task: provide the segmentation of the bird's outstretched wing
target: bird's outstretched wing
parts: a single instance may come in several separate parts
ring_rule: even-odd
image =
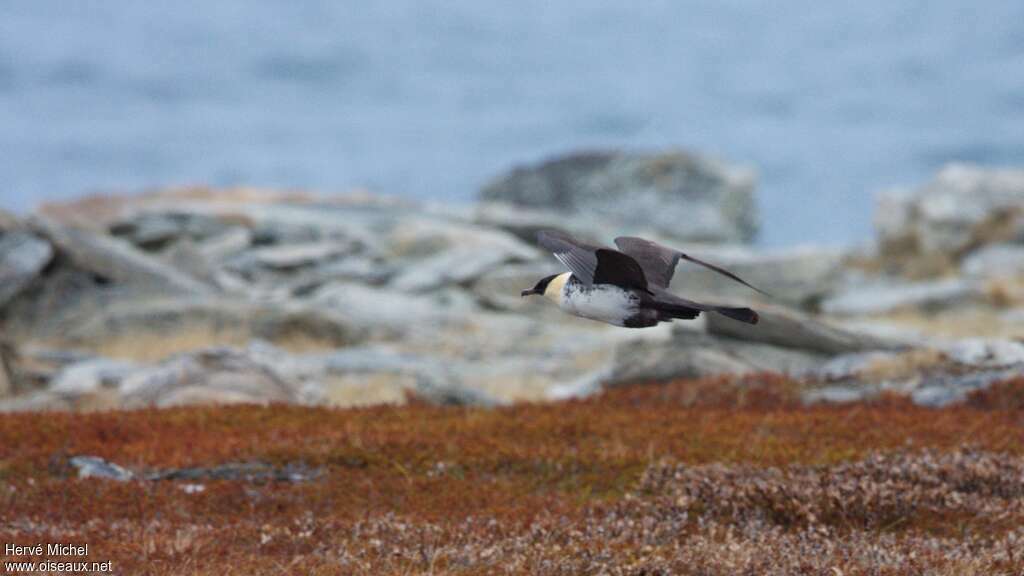
[[[626,288],[638,289],[647,291],[648,283],[641,265],[632,257],[614,249],[582,243],[568,235],[557,231],[546,230],[538,233],[538,242],[545,248],[551,251],[560,262],[571,270],[574,276],[586,285],[599,284],[612,284]]]
[[[768,293],[750,284],[733,273],[720,267],[690,256],[680,251],[662,245],[652,241],[636,237],[617,237],[615,241],[616,246],[624,253],[634,258],[642,267],[648,281],[657,286],[667,288],[673,276],[676,267],[680,259],[686,260],[705,267],[744,285],[760,293],[770,297]]]

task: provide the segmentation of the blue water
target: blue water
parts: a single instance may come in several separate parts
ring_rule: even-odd
[[[410,197],[466,200],[492,175],[511,166],[575,148],[690,148],[758,167],[764,242],[770,245],[804,242],[845,243],[870,237],[873,192],[892,185],[920,183],[946,161],[961,160],[992,164],[1024,164],[1024,1],[1010,0],[985,2],[864,0],[842,3],[743,0],[698,2],[544,1],[509,2],[394,0],[339,2],[36,0],[0,2],[0,207],[24,211],[44,200],[67,198],[94,191],[123,191],[179,183],[246,184],[337,191],[359,186]]]

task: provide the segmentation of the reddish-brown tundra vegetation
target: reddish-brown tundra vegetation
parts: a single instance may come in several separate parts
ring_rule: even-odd
[[[708,380],[621,389],[586,401],[485,410],[412,406],[335,410],[285,406],[200,408],[85,414],[21,414],[0,416],[0,544],[88,543],[90,560],[112,561],[115,572],[125,574],[795,574],[1024,574],[1024,379],[1007,382],[954,407],[928,410],[893,397],[855,405],[803,407],[796,399],[796,384],[771,375],[736,382]],[[261,479],[141,479],[125,481],[77,477],[68,459],[79,454],[98,456],[137,472],[248,462],[315,473],[304,481]]]

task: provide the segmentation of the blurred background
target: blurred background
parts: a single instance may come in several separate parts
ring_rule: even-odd
[[[950,0],[844,3],[727,1],[705,2],[551,2],[483,3],[466,0],[430,3],[416,1],[265,3],[241,1],[116,2],[35,0],[0,4],[0,208],[23,212],[46,200],[68,199],[91,191],[128,191],[175,184],[250,185],[335,191],[361,186],[387,194],[438,201],[471,199],[489,178],[510,166],[577,149],[677,147],[711,154],[758,169],[762,245],[844,244],[870,237],[873,193],[884,187],[919,183],[948,161],[1020,165],[1024,150],[1024,3],[1012,0],[967,3]]]

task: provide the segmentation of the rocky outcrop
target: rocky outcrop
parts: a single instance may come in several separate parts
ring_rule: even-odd
[[[132,245],[114,238],[79,229],[62,226],[44,219],[36,219],[33,223],[33,228],[51,243],[61,255],[79,269],[89,272],[103,281],[140,289],[152,294],[179,295],[194,296],[215,293],[213,288],[166,265],[138,250]]]
[[[404,402],[411,398],[442,404],[497,405],[517,401],[585,396],[611,386],[728,374],[783,372],[808,383],[807,401],[837,401],[893,391],[932,405],[949,402],[1018,369],[1024,294],[1017,215],[1019,173],[958,167],[945,170],[934,182],[911,194],[886,196],[879,251],[803,247],[774,249],[709,243],[747,241],[754,235],[750,173],[679,152],[663,154],[579,154],[514,171],[491,183],[479,203],[465,206],[431,205],[364,195],[329,198],[251,190],[180,190],[48,206],[44,216],[23,221],[0,213],[0,334],[13,345],[0,358],[0,410],[82,410],[203,403],[274,402],[346,406]],[[645,330],[625,330],[563,314],[542,298],[520,298],[520,291],[564,267],[534,245],[536,232],[550,226],[605,245],[618,235],[641,234],[729,269],[773,295],[769,298],[691,263],[680,263],[671,290],[687,298],[754,307],[762,319],[755,327],[715,315]],[[937,255],[947,263],[924,274]],[[947,276],[909,279],[940,271]]]
[[[886,266],[891,270],[914,276],[925,276],[945,273],[955,269],[968,254],[986,245],[996,243],[1024,243],[1024,170],[1001,170],[954,164],[945,168],[930,182],[915,190],[892,190],[880,196],[876,217],[880,254]]]
[[[0,309],[17,295],[28,287],[42,272],[52,259],[54,253],[51,245],[33,233],[26,231],[14,231],[4,232],[0,231]]]
[[[756,178],[752,171],[683,152],[671,152],[652,154],[605,152],[573,154],[543,162],[536,166],[520,167],[498,177],[484,188],[481,194],[482,199],[576,215],[595,215],[631,228],[640,228],[679,240],[711,242],[750,242],[758,231],[753,192]]]

